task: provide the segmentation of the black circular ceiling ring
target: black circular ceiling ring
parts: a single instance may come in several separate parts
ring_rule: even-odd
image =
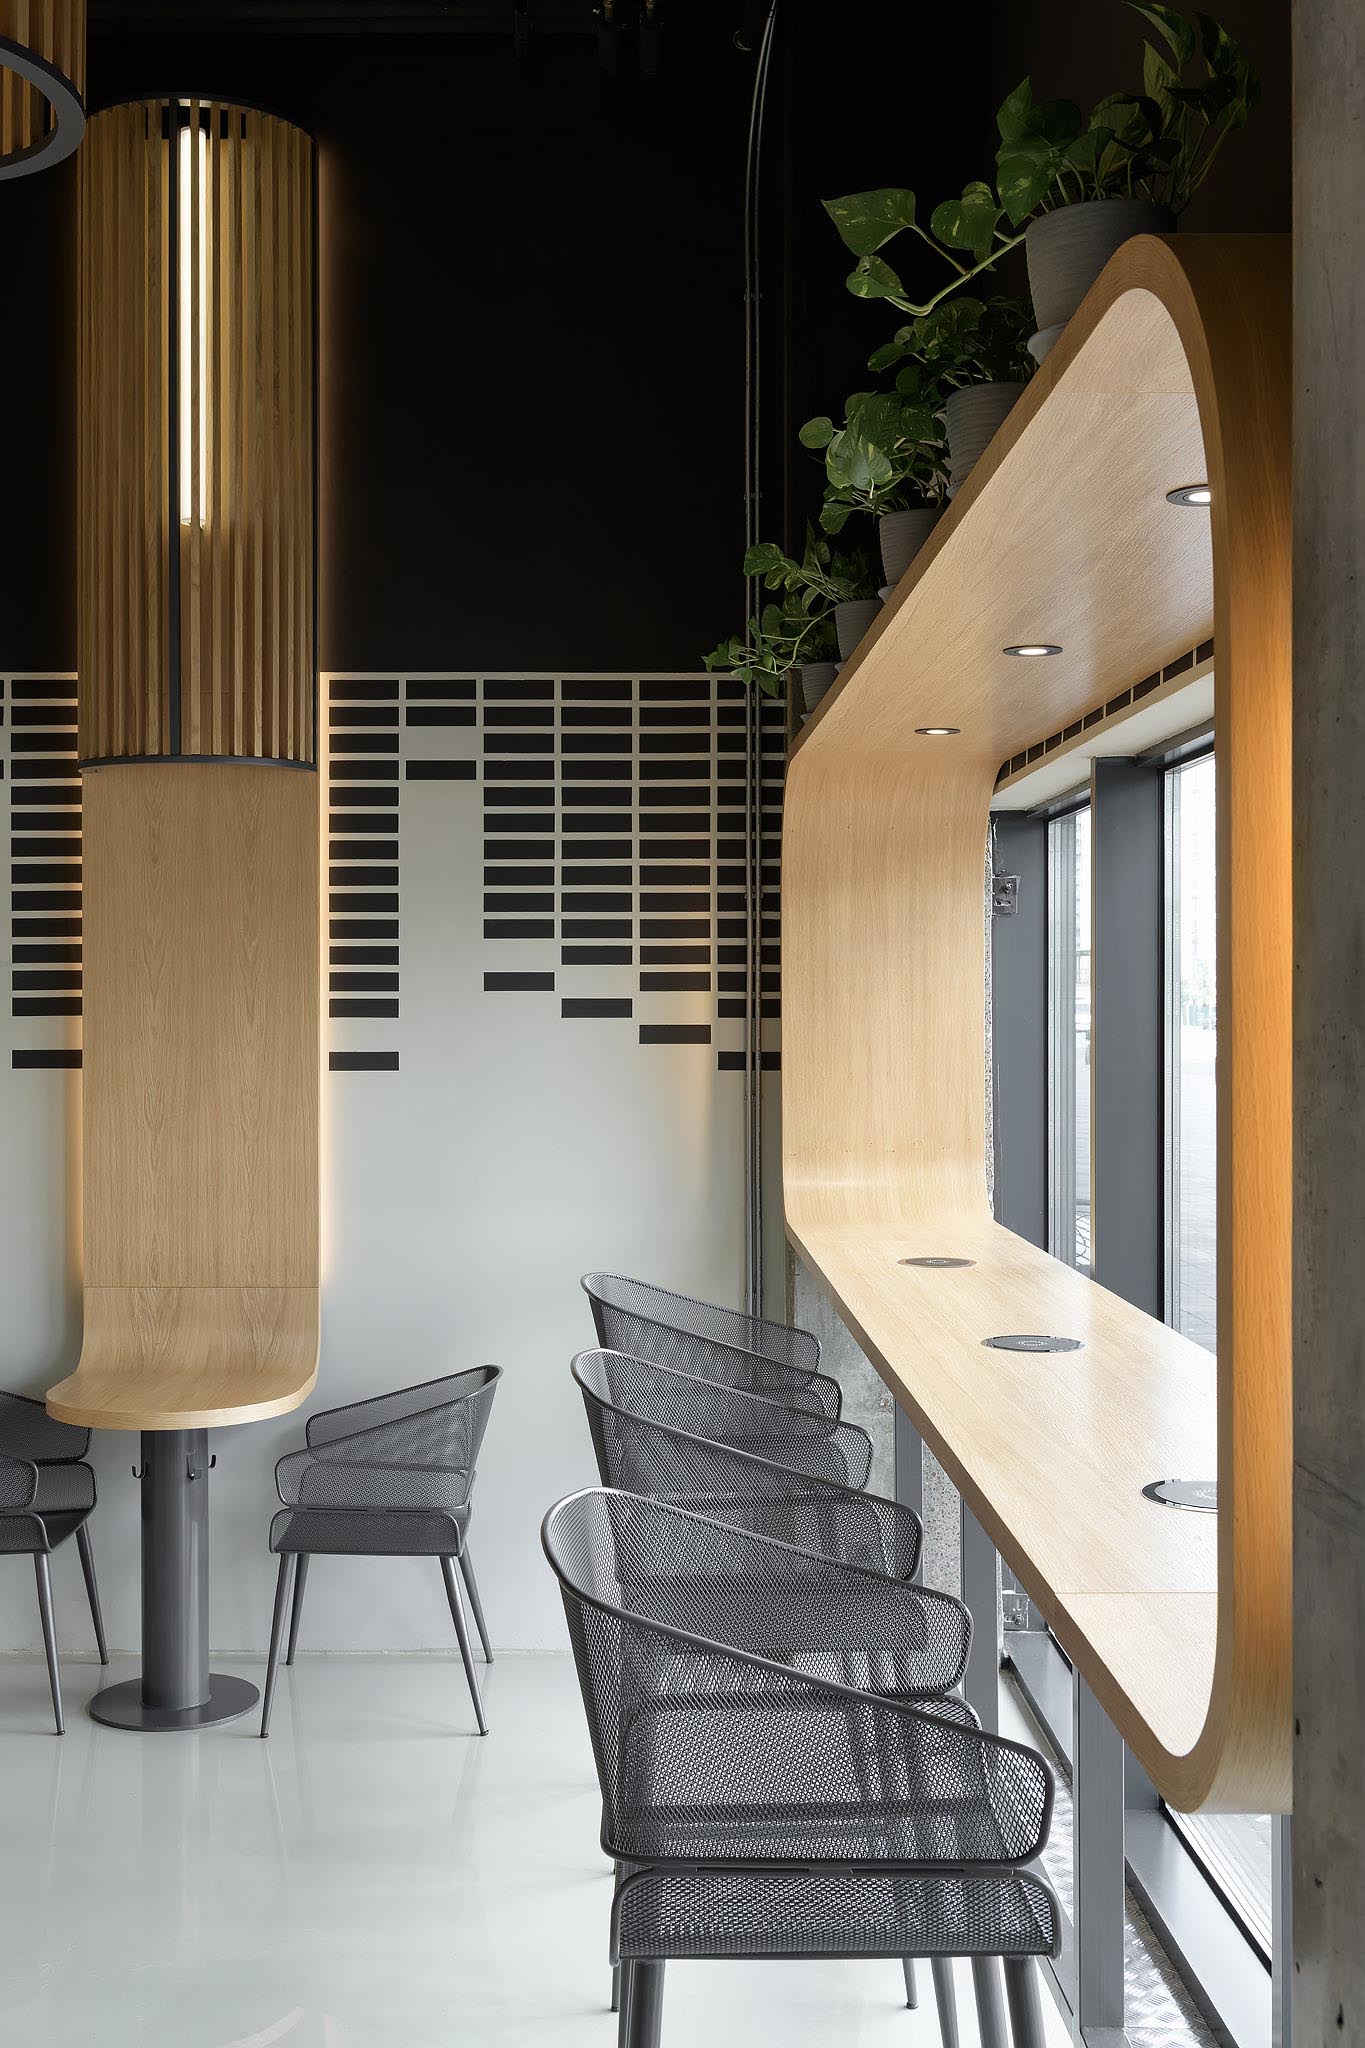
[[[0,35],[0,68],[13,72],[38,90],[52,111],[52,128],[38,141],[25,148],[0,157],[0,181],[30,175],[64,160],[76,151],[86,128],[86,105],[69,78],[27,46]]]

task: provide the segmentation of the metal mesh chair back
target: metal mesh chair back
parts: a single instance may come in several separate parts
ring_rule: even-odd
[[[613,1376],[611,1354],[586,1352],[573,1359],[571,1370],[583,1396],[600,1476],[604,1485],[661,1499],[846,1562],[862,1564],[897,1578],[912,1579],[918,1565],[922,1534],[920,1520],[907,1507],[780,1463],[767,1442],[754,1452],[711,1440],[657,1418],[668,1411],[666,1374],[646,1369],[665,1383],[665,1399],[651,1399],[649,1385],[633,1387],[624,1371]]]
[[[923,1653],[936,1613],[919,1589],[798,1551],[663,1503],[611,1491],[571,1495],[546,1516],[542,1541],[561,1587],[604,1798],[603,1841],[608,1853],[630,1862],[793,1860],[815,1866],[853,1862],[1017,1863],[1033,1857],[1046,1841],[1052,1806],[1051,1772],[1035,1752],[888,1695]],[[876,1669],[886,1685],[849,1684],[847,1677]]]
[[[0,1453],[36,1463],[60,1463],[80,1460],[87,1454],[90,1441],[90,1430],[61,1422],[50,1416],[41,1401],[0,1389]]]
[[[693,1299],[629,1277],[595,1272],[584,1275],[580,1284],[588,1296],[600,1345],[690,1373],[790,1400],[796,1389],[816,1382],[820,1360],[820,1342],[808,1332]],[[824,1388],[838,1384],[821,1375]]]
[[[306,1448],[281,1458],[276,1467],[277,1488],[285,1505],[318,1508],[454,1511],[467,1503],[501,1368],[487,1365],[312,1416],[306,1429]],[[374,1532],[358,1531],[355,1546],[362,1550]]]
[[[584,1354],[580,1383],[606,1405],[692,1435],[743,1449],[774,1462],[840,1486],[862,1489],[870,1478],[872,1441],[862,1428],[758,1395],[610,1350]]]

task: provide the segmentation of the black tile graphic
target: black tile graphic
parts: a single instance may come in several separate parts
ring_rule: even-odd
[[[335,1018],[374,1018],[397,1019],[399,1015],[399,1005],[397,999],[334,996],[329,999],[329,1016]]]
[[[330,759],[328,766],[329,778],[332,784],[347,780],[368,782],[387,781],[397,782],[398,776],[398,761]],[[333,790],[332,801],[342,800]]]
[[[15,965],[25,964],[48,963],[58,965],[79,965],[82,960],[82,946],[78,943],[27,943],[15,942],[12,947],[12,958]]]
[[[366,940],[397,939],[399,935],[399,926],[397,918],[380,917],[368,918],[332,917],[329,922],[329,937],[332,941],[353,939]]]
[[[633,700],[633,683],[628,680],[600,680],[567,679],[561,683],[561,696],[564,701],[576,703],[593,702],[630,704]]]
[[[567,783],[561,789],[562,802],[565,809],[582,809],[598,806],[604,808],[632,808],[632,793],[629,786],[573,786]]]
[[[646,890],[641,893],[640,906],[642,911],[664,912],[669,911],[694,912],[710,912],[710,891],[670,891]]]
[[[377,891],[372,894],[354,891],[333,889],[329,893],[329,908],[331,912],[352,913],[397,913],[399,906],[398,894],[393,891]]]
[[[12,679],[10,686],[11,699],[35,698],[56,702],[75,702],[77,695],[77,683],[73,680],[66,681],[47,678],[21,678]]]
[[[511,993],[524,992],[553,993],[556,985],[554,972],[542,972],[510,973],[486,972],[483,978],[484,992],[504,992]]]
[[[503,866],[485,865],[483,875],[485,887],[553,887],[555,876],[553,863],[544,866],[513,865]]]
[[[453,701],[473,702],[476,694],[476,684],[470,679],[411,679],[405,684],[408,703]]]
[[[554,812],[510,810],[500,815],[489,813],[485,815],[484,826],[485,836],[503,833],[514,834],[532,834],[553,832]],[[501,793],[485,791],[485,803],[491,796],[495,798]]]
[[[443,759],[437,760],[408,761],[405,765],[405,776],[408,781],[475,781],[477,763],[472,759]]]
[[[484,892],[483,907],[485,911],[500,913],[525,912],[549,912],[555,909],[555,900],[553,892],[524,892],[499,890],[495,892]]]
[[[330,1051],[329,1056],[329,1070],[335,1072],[399,1072],[399,1055],[397,1051]]]
[[[485,837],[485,860],[540,860],[553,861],[554,841],[552,836],[529,838],[517,838]],[[506,820],[495,820],[485,829],[491,831],[495,823],[499,830],[506,824]]]
[[[566,998],[561,1000],[561,1017],[567,1019],[589,1019],[630,1018],[633,1014],[633,1000],[629,998]]]
[[[47,967],[43,968],[17,968],[12,970],[11,985],[13,990],[18,992],[48,989],[80,993],[82,979],[80,969],[72,970]]]
[[[347,701],[397,701],[399,688],[398,681],[391,679],[361,680],[333,679],[329,685],[329,699],[332,703]]]
[[[397,754],[400,745],[397,734],[361,732],[351,733],[335,732],[330,735],[329,750],[333,756],[340,754],[368,754],[372,755]]]
[[[566,732],[561,735],[561,750],[566,755],[602,755],[631,754],[633,750],[633,738],[629,732]]]
[[[633,780],[634,765],[631,760],[567,759],[560,764],[563,783],[598,782],[629,782]]]
[[[709,938],[711,934],[711,922],[709,918],[681,918],[671,919],[652,917],[642,917],[640,921],[640,933],[642,938],[655,939],[673,936],[680,938]]]
[[[331,729],[365,727],[396,728],[398,720],[397,706],[391,705],[332,704],[329,711],[329,725]]]
[[[690,885],[709,889],[710,875],[709,864],[703,861],[698,862],[661,864],[653,863],[642,864],[639,871],[639,880],[642,887],[656,887],[662,885]],[[667,907],[656,903],[650,907]]]
[[[711,947],[707,945],[682,944],[671,946],[645,944],[640,947],[640,960],[642,965],[711,965]]]
[[[665,727],[709,728],[711,721],[710,707],[704,704],[693,707],[645,705],[639,715],[641,729]]]
[[[80,862],[59,862],[25,861],[11,865],[11,879],[13,884],[55,883],[68,883],[79,885],[82,878],[82,871]]]
[[[744,1071],[747,1063],[744,1052],[720,1051],[717,1055],[717,1068],[721,1071]],[[761,1053],[760,1062],[761,1072],[780,1072],[780,1052],[765,1050]]]
[[[397,861],[399,853],[398,841],[394,839],[335,838],[330,841],[329,852],[332,859],[343,861]],[[336,869],[332,868],[333,879],[340,879]],[[395,868],[392,878],[396,883],[397,873]]]
[[[629,864],[605,864],[565,862],[561,872],[561,885],[565,887],[601,885],[633,886],[634,870]]]
[[[340,944],[332,943],[329,947],[329,967],[397,967],[399,963],[399,947],[395,945]]]
[[[561,947],[561,964],[567,966],[603,966],[632,965],[634,957],[633,945],[565,945]]]
[[[483,724],[486,732],[508,727],[525,728],[554,727],[555,717],[553,706],[529,705],[507,706],[485,705]],[[497,740],[485,743],[490,750],[495,750],[502,744],[500,731]]]
[[[561,920],[560,936],[564,939],[612,939],[629,940],[632,936],[630,919],[575,917],[566,917]],[[553,936],[552,931],[547,931],[546,936]]]
[[[711,782],[712,771],[709,759],[655,759],[642,758],[639,763],[639,772],[642,783],[657,783],[666,781],[704,783]],[[684,793],[682,800],[696,802],[696,794],[695,790]]]
[[[492,782],[552,782],[554,778],[554,762],[549,760],[505,760],[484,757],[484,784]],[[526,791],[522,801],[535,801],[537,792]]]
[[[12,1014],[17,1017],[79,1017],[82,1013],[82,1005],[80,996],[45,997],[17,996],[12,997]]]
[[[539,679],[486,679],[483,686],[485,702],[521,702],[554,701],[554,684],[552,679]]]
[[[709,680],[680,678],[676,680],[643,680],[640,685],[640,700],[642,705],[668,702],[709,704],[713,687]]]
[[[399,975],[393,972],[374,972],[334,971],[329,974],[329,989],[337,994],[397,993],[399,988]]]
[[[605,811],[577,812],[565,812],[562,823],[562,830],[566,838],[566,851],[572,850],[568,843],[569,837],[578,833],[595,834],[618,833],[628,837],[633,833],[633,821],[630,813],[613,813]]]
[[[76,754],[77,743],[75,735],[46,731],[24,732],[15,731],[11,735],[11,754],[40,754],[45,755]],[[52,764],[64,775],[71,773],[70,763],[63,762]]]
[[[350,833],[372,835],[388,834],[397,835],[399,827],[399,815],[396,810],[350,811],[329,812],[329,835]],[[387,800],[392,801],[393,791],[387,794]],[[350,792],[338,792],[349,796]]]
[[[475,723],[475,712],[472,706],[410,706],[405,711],[405,724],[410,727],[472,727]]]
[[[17,1048],[12,1051],[11,1060],[12,1068],[16,1070],[54,1069],[79,1070],[82,1064],[81,1050],[74,1048],[44,1049]]]
[[[367,867],[361,866],[334,866],[330,868],[329,879],[332,887],[351,888],[364,887],[368,885],[396,889],[399,878],[397,865]]]
[[[582,838],[575,836],[564,841],[563,853],[566,861],[580,860],[589,861],[613,861],[630,852],[629,845],[623,845],[621,838]],[[629,820],[613,821],[613,829],[628,835],[630,829]],[[576,832],[582,820],[565,820],[565,832]]]
[[[79,938],[82,934],[82,922],[80,916],[70,917],[37,917],[11,921],[11,937],[41,936]]]
[[[629,727],[632,721],[632,711],[628,705],[616,706],[601,705],[584,707],[566,705],[561,706],[560,717],[561,726],[566,730],[593,727]],[[487,724],[490,715],[487,711],[484,718]]]
[[[631,891],[568,890],[561,892],[561,909],[566,912],[577,913],[600,911],[606,912],[629,913],[633,907],[633,895]]]
[[[81,906],[80,892],[66,889],[13,889],[11,893],[11,906],[13,911],[63,911],[79,913]]]
[[[712,1032],[710,1024],[680,1023],[676,1024],[640,1024],[639,1029],[639,1044],[644,1045],[686,1044],[701,1045],[711,1045]]]
[[[642,971],[639,978],[641,992],[711,992],[712,980],[709,971],[699,972],[666,972]]]
[[[491,758],[501,756],[553,755],[555,748],[555,735],[551,732],[501,732],[485,737],[485,774],[489,773],[488,764]],[[538,765],[527,772],[539,776],[545,771]],[[409,713],[410,722],[414,714]]]
[[[11,722],[14,727],[67,728],[75,727],[77,720],[77,712],[74,705],[67,706],[16,704],[11,709]]]
[[[483,926],[484,939],[502,940],[511,939],[534,939],[553,938],[555,934],[553,918],[491,919],[485,918]]]

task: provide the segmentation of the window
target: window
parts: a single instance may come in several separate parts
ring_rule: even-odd
[[[1089,1274],[1093,1264],[1090,1187],[1091,900],[1091,815],[1088,805],[1051,821],[1048,828],[1049,1249],[1059,1258]]]
[[[1212,1353],[1216,1348],[1216,907],[1215,768],[1212,753],[1166,771],[1166,960],[1167,1094],[1166,1321]]]

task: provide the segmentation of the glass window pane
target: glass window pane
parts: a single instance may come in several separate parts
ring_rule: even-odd
[[[1216,1350],[1216,1194],[1217,1172],[1216,1105],[1216,916],[1215,765],[1212,754],[1170,772],[1168,779],[1168,992],[1170,1097],[1168,1107],[1168,1321],[1208,1351]]]
[[[1093,1265],[1090,1188],[1091,893],[1091,819],[1088,807],[1052,821],[1049,827],[1049,1248],[1054,1255],[1088,1273]]]

